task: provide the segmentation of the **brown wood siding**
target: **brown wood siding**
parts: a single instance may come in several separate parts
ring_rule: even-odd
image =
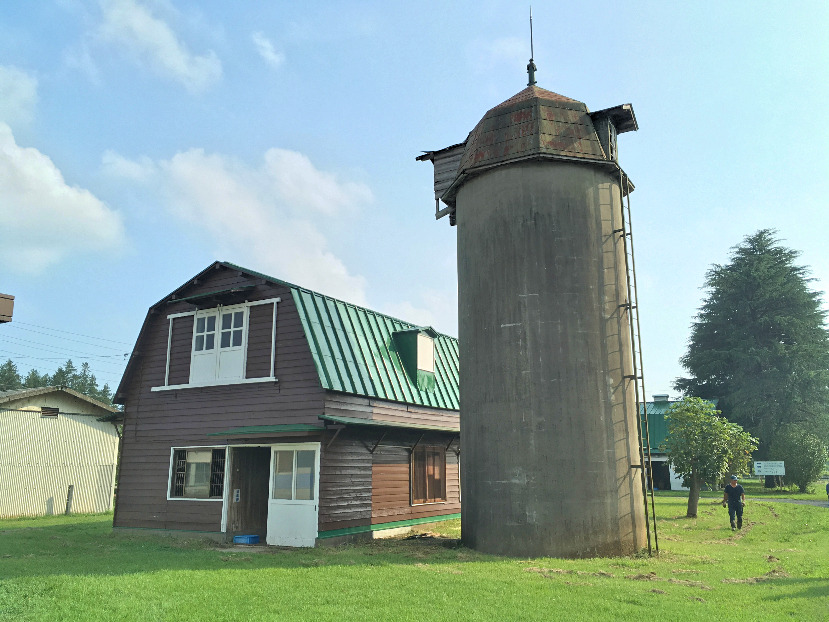
[[[271,373],[271,355],[273,314],[274,304],[250,306],[247,355],[246,372],[246,378],[256,378],[269,377]],[[278,311],[281,310],[282,303],[278,303]]]
[[[193,330],[194,320],[192,316],[177,317],[172,319],[172,332],[170,342],[170,357],[168,385],[187,384],[189,380]]]
[[[457,456],[453,450],[446,451],[446,502],[417,505],[410,505],[410,452],[404,447],[392,447],[382,445],[374,452],[372,470],[372,524],[380,524],[390,522],[460,513],[460,494]],[[447,446],[451,437],[447,436],[443,439],[436,437],[424,438],[421,443]],[[390,443],[387,437],[382,443]]]
[[[155,391],[150,388],[164,386],[167,357],[168,314],[194,310],[193,306],[184,302],[160,305],[158,311],[149,313],[142,339],[135,347],[139,357],[125,388],[125,429],[115,525],[119,527],[141,527],[209,531],[220,531],[222,502],[166,500],[171,447],[224,445],[229,440],[207,434],[245,426],[287,424],[322,424],[317,416],[323,412],[324,396],[290,291],[279,284],[264,283],[245,293],[250,301],[281,297],[278,309],[276,375],[280,381]],[[223,290],[251,282],[248,278],[232,269],[214,270],[179,295],[186,296]],[[238,438],[229,441],[238,444],[255,442],[250,439]]]
[[[459,427],[459,411],[432,408],[386,401],[377,399],[340,393],[329,392],[326,398],[325,407],[325,414],[335,416],[363,417],[375,420],[406,424],[423,425],[431,425],[445,427]]]
[[[331,430],[322,441],[319,489],[319,531],[324,531],[371,524],[372,482],[372,458],[367,445],[368,440],[365,433],[358,430],[346,429],[340,432],[329,447],[328,444],[335,434]]]

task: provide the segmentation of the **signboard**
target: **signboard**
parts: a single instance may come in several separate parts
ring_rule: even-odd
[[[754,461],[754,472],[756,476],[777,475],[785,475],[784,461]]]

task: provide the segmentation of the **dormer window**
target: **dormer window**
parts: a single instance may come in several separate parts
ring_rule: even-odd
[[[434,373],[434,339],[425,333],[419,333],[417,336],[417,370]]]
[[[393,340],[404,369],[412,382],[422,391],[432,391],[435,386],[435,358],[434,339],[437,335],[436,331],[429,327],[397,331],[393,332]]]

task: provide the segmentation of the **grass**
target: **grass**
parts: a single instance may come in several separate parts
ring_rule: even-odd
[[[230,547],[195,538],[185,540],[136,531],[112,531],[110,515],[38,518],[0,521],[0,620],[30,621],[49,620],[95,621],[284,620],[338,621],[475,620],[644,620],[829,620],[829,508],[791,504],[768,498],[751,499],[746,509],[744,530],[733,533],[716,497],[701,499],[698,519],[685,519],[686,498],[660,494],[657,498],[659,556],[583,560],[499,558],[458,547],[459,520],[421,526],[417,531],[426,537],[300,550]]]

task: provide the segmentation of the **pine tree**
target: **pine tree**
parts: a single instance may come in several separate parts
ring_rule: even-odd
[[[17,367],[10,358],[0,367],[0,391],[5,391],[23,388],[23,382]]]
[[[22,385],[26,388],[38,388],[48,386],[52,386],[51,377],[47,374],[42,375],[35,369],[31,369],[24,380]]]
[[[708,294],[692,326],[688,352],[680,359],[690,377],[677,379],[674,387],[685,394],[718,401],[718,406],[726,417],[760,438],[762,455],[766,454],[770,440],[785,426],[795,424],[816,434],[825,441],[829,436],[829,334],[825,325],[826,314],[820,307],[820,293],[809,290],[808,268],[795,265],[799,252],[780,246],[774,231],[766,229],[749,236],[732,250],[730,264],[715,264],[706,275]]]
[[[84,362],[80,369],[76,368],[71,359],[57,369],[53,375],[41,374],[35,369],[30,369],[25,378],[21,378],[16,364],[10,359],[0,366],[0,391],[21,388],[38,388],[50,386],[61,386],[70,388],[107,404],[111,404],[113,393],[108,383],[99,388],[97,380],[88,363]]]

